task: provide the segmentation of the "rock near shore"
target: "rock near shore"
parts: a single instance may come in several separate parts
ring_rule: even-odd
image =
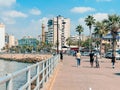
[[[35,63],[40,61],[45,60],[51,57],[52,57],[52,55],[48,55],[44,54],[46,55],[36,54],[0,54],[0,59],[8,60],[13,61],[23,62],[28,63]]]

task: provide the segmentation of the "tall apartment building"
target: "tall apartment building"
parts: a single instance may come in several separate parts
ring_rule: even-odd
[[[45,42],[48,43],[48,32],[45,32]]]
[[[74,35],[76,36],[70,36],[70,38],[74,41],[78,41],[79,39],[79,35]],[[88,37],[83,34],[81,34],[80,39],[82,41],[84,41],[88,39]]]
[[[1,23],[0,24],[0,51],[1,53],[1,49],[5,46],[5,25]]]
[[[16,40],[14,36],[15,35],[10,35],[6,33],[5,36],[5,44],[8,45],[9,49],[10,48],[13,46],[19,45],[16,43]]]
[[[42,22],[42,42],[45,43],[45,26]]]
[[[13,35],[9,35],[9,47],[15,46],[15,37]]]
[[[48,41],[49,43],[53,43],[55,46],[57,43],[57,29],[58,31],[58,38],[59,46],[59,50],[61,50],[62,46],[66,45],[66,40],[69,36],[70,38],[70,19],[69,18],[65,18],[61,16],[56,16],[58,17],[54,17],[53,19],[48,20]]]

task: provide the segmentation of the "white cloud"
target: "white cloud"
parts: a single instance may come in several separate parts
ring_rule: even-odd
[[[98,2],[109,2],[113,0],[111,0],[95,0]]]
[[[45,25],[45,31],[49,30],[47,28],[47,24],[48,18],[46,17],[44,17],[38,20],[34,20],[34,19],[29,22],[29,24],[24,27],[21,27],[20,30],[21,34],[22,32],[21,36],[27,36],[25,35],[29,36],[38,37],[39,34],[40,36],[42,29],[41,27],[42,23]],[[19,31],[19,30],[18,29],[18,31]]]
[[[48,18],[46,17],[42,17],[44,18],[36,19],[38,20],[33,19],[29,21],[26,22],[25,20],[25,23],[23,19],[22,21],[24,22],[20,23],[22,22],[15,22],[17,23],[10,25],[12,24],[8,24],[6,25],[7,29],[6,27],[6,32],[10,34],[14,34],[16,38],[20,39],[24,36],[31,36],[37,38],[38,38],[38,35],[40,35],[42,30],[41,28],[42,22],[44,23],[46,27],[45,28],[46,32],[48,29],[47,28],[47,24]]]
[[[33,9],[31,9],[30,12],[31,14],[36,15],[40,15],[41,13],[41,11],[39,9],[35,8]]]
[[[97,20],[95,21],[101,21],[108,18],[108,14],[106,13],[97,13],[92,16]]]
[[[26,18],[27,16],[27,15],[19,11],[11,10],[13,11],[9,11],[3,12],[3,16],[9,17],[12,18],[21,18],[19,17],[23,18]]]
[[[0,0],[0,6],[8,7],[16,3],[16,0]]]
[[[1,11],[0,15],[1,17],[0,16],[1,22],[3,22],[7,24],[15,24],[16,23],[16,19],[19,19],[29,17],[27,15],[19,11],[11,10],[7,11]]]
[[[84,33],[85,35],[89,35],[89,29],[84,20],[85,20],[85,17],[81,18],[79,18],[78,23],[79,21],[80,26],[81,24],[84,29]]]
[[[43,22],[44,26],[45,25],[47,31],[47,26],[48,18],[46,17],[44,17],[40,19],[36,21],[37,20],[31,20],[30,25],[32,27],[29,27],[34,29],[35,27],[37,31],[38,29],[38,32],[41,28],[40,24],[41,26]],[[41,32],[40,31],[40,33],[41,33]]]
[[[75,7],[71,9],[71,12],[78,13],[82,13],[95,11],[95,9],[90,7]]]
[[[15,24],[16,21],[13,19],[5,17],[2,17],[2,20],[7,24]]]

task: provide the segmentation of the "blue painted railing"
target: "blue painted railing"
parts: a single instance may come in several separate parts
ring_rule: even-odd
[[[5,84],[5,88],[4,86],[5,90],[38,90],[39,90],[43,87],[45,82],[47,82],[50,76],[53,72],[57,65],[59,60],[59,55],[57,55],[49,59],[45,60],[42,61],[27,67],[19,71],[12,73],[0,78],[0,85]],[[16,88],[14,89],[14,85],[15,86],[13,82],[14,79],[21,76],[22,74],[26,74],[26,83],[18,88]],[[34,70],[34,75],[35,73],[34,77],[32,74]],[[17,83],[16,81],[15,83]]]

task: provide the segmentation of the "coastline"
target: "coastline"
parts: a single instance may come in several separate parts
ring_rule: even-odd
[[[0,59],[9,60],[10,61],[14,61],[26,63],[35,63],[40,61],[45,60],[53,56],[49,54],[0,54]]]

